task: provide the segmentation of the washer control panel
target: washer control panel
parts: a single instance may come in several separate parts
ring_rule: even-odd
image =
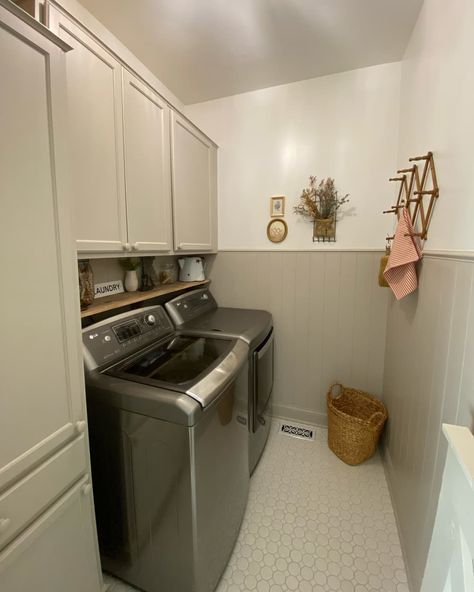
[[[162,306],[154,306],[124,313],[95,324],[83,330],[82,334],[83,340],[85,365],[87,370],[92,370],[105,364],[113,363],[143,347],[168,335],[173,333],[174,327]]]

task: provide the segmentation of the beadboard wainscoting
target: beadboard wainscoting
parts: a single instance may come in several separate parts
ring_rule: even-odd
[[[430,542],[446,453],[446,442],[441,432],[441,423],[465,425],[474,430],[474,309],[472,305],[474,273],[474,260],[470,259],[453,259],[427,254],[420,268],[419,290],[400,302],[390,299],[388,314],[384,384],[384,399],[389,411],[389,419],[384,441],[384,452],[387,475],[398,520],[412,590],[419,590]]]
[[[274,415],[327,425],[326,402],[327,387],[335,381],[363,389],[380,396],[382,391],[384,352],[387,307],[389,291],[378,287],[377,278],[381,252],[341,252],[303,251],[295,252],[226,251],[218,253],[211,270],[212,290],[220,306],[267,309],[273,313],[275,328],[275,355],[276,371],[274,393]]]

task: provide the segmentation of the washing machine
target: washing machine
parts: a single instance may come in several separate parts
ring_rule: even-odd
[[[100,550],[104,570],[146,592],[213,592],[224,570],[238,535],[248,496],[248,370],[249,348],[244,341],[222,335],[199,336],[176,330],[161,305],[125,312],[83,329],[83,340],[93,485]]]

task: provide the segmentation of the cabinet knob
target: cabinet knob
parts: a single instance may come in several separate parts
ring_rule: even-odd
[[[0,518],[0,534],[2,534],[6,532],[10,526],[11,522],[11,519],[9,518]]]
[[[77,421],[75,425],[75,426],[77,433],[81,434],[84,433],[84,432],[86,428],[86,422],[82,420],[83,421]]]
[[[131,251],[131,247],[130,243],[123,243],[123,250],[127,251]]]
[[[138,250],[138,243],[134,243],[132,246],[132,249],[136,251]]]
[[[92,489],[92,485],[89,483],[85,483],[82,487],[82,493],[84,496],[88,496],[91,493]]]

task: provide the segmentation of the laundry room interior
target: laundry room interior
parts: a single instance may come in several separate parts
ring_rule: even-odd
[[[5,592],[468,592],[474,591],[474,177],[471,172],[474,130],[474,4],[469,0],[316,0],[223,2],[182,0],[0,0],[0,229],[4,240],[0,380],[0,591]]]

